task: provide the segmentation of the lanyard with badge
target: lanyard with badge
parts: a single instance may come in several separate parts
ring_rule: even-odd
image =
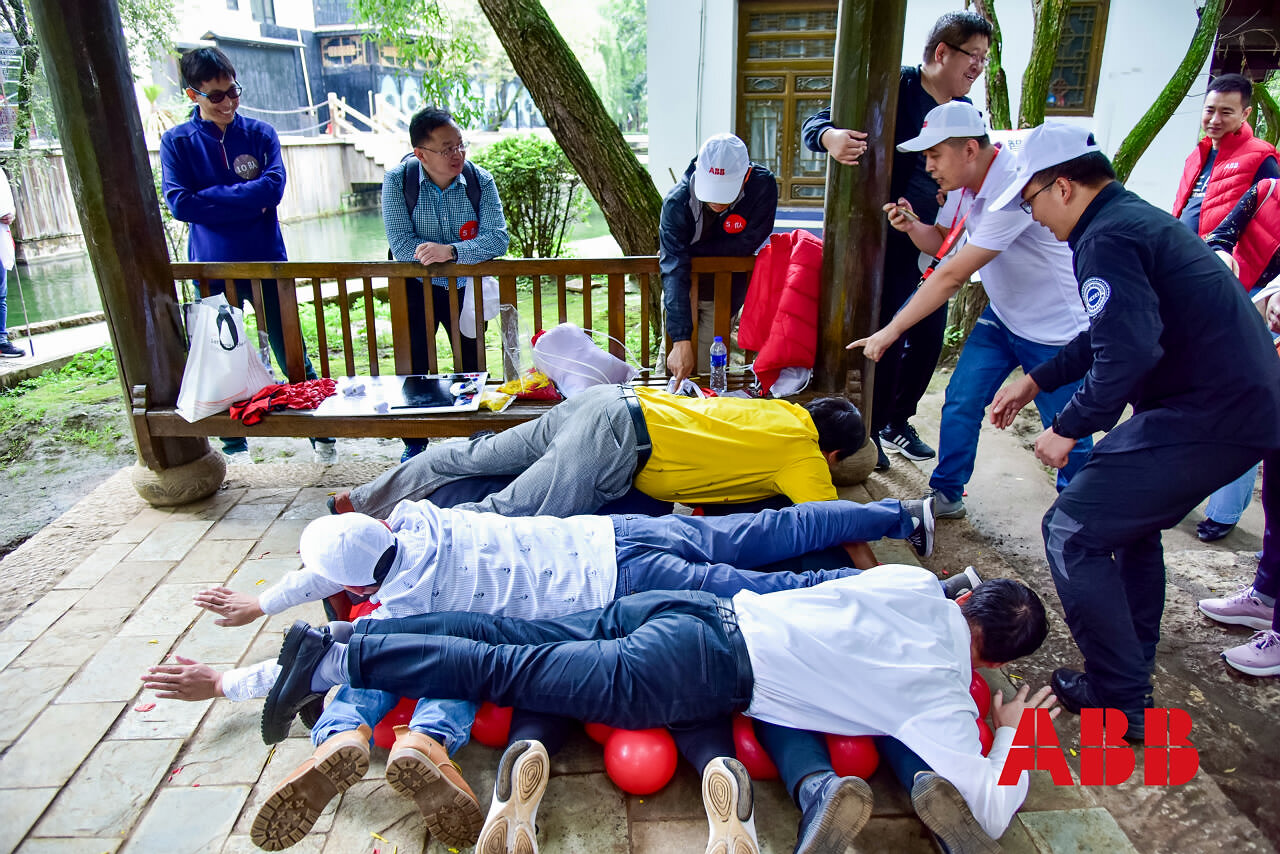
[[[976,196],[962,216],[960,214],[960,209],[964,201],[964,195],[967,189],[961,189],[961,197],[948,232],[939,248],[926,269],[922,274],[917,288],[924,284],[951,249],[962,232],[972,207],[976,202]],[[994,158],[998,157],[1001,151],[1001,146],[997,143]],[[990,170],[992,164],[988,164],[987,174]],[[986,179],[986,173],[984,173],[983,184]]]

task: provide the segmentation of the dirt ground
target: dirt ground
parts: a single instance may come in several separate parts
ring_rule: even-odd
[[[1202,516],[1197,511],[1164,536],[1169,588],[1156,676],[1156,706],[1186,709],[1194,719],[1193,741],[1199,750],[1202,774],[1173,796],[1142,785],[1140,772],[1126,785],[1097,791],[1094,796],[1114,814],[1132,840],[1136,833],[1152,843],[1145,851],[1274,851],[1280,842],[1280,819],[1273,808],[1280,795],[1275,769],[1280,763],[1280,745],[1275,725],[1280,708],[1280,679],[1258,679],[1234,673],[1218,659],[1221,649],[1247,640],[1248,630],[1224,630],[1199,614],[1194,603],[1203,596],[1226,594],[1252,578],[1263,525],[1256,500],[1234,534],[1209,547],[1196,541],[1193,528]],[[1050,638],[1041,652],[1007,672],[1033,686],[1046,685],[1053,668],[1083,664],[1065,624],[1043,554],[1038,521],[1053,499],[1052,477],[1027,450],[1041,429],[1036,419],[1026,412],[1010,432],[982,429],[978,469],[967,493],[968,520],[939,522],[937,553],[925,564],[940,574],[951,574],[973,563],[987,576],[1018,576],[1042,593],[1054,614]],[[36,461],[8,466],[0,475],[0,544],[5,552],[50,523],[116,471],[134,462],[127,443],[103,453],[69,452],[53,443],[43,447]],[[53,586],[70,567],[21,568],[22,562],[0,561],[0,627]],[[925,491],[931,463],[913,464],[894,454],[891,471],[873,475],[867,485],[874,497],[917,497]],[[365,439],[339,442],[341,460],[389,465],[399,457],[399,441]],[[311,451],[304,439],[253,440],[253,456],[259,461],[309,460]],[[935,439],[946,376],[940,374],[914,423],[927,440]],[[1238,816],[1240,831],[1230,838],[1197,836],[1197,816],[1206,810]],[[1065,747],[1078,749],[1078,720],[1067,716],[1057,726]],[[124,419],[118,403],[77,417]]]

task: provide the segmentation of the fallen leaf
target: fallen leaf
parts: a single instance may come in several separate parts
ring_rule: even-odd
[[[156,708],[156,703],[144,703],[134,707],[134,711],[139,712],[148,712]]]

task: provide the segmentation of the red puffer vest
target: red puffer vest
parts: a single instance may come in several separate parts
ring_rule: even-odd
[[[1253,217],[1241,234],[1233,254],[1240,268],[1239,277],[1247,289],[1252,289],[1280,248],[1280,182],[1275,179],[1265,179],[1257,184],[1258,204]]]
[[[818,335],[817,316],[822,260],[822,241],[807,231],[799,230],[788,233],[771,235],[769,242],[757,256],[739,327],[738,343],[744,350],[758,350],[753,369],[765,392],[770,389],[784,367],[813,368]]]
[[[1245,122],[1238,131],[1223,138],[1220,142],[1217,157],[1213,166],[1200,213],[1199,232],[1202,237],[1218,226],[1252,184],[1254,176],[1266,158],[1278,156],[1275,147],[1263,140],[1255,138],[1249,124]],[[1174,217],[1181,215],[1210,150],[1212,141],[1205,136],[1186,160],[1173,210]]]

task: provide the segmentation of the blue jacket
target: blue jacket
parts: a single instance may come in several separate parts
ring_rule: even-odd
[[[1208,442],[1262,448],[1280,447],[1280,364],[1264,324],[1239,282],[1204,243],[1179,222],[1114,182],[1104,188],[1085,210],[1069,237],[1081,296],[1091,327],[1061,349],[1055,357],[1029,372],[1040,388],[1049,391],[1083,378],[1083,384],[1054,420],[1054,430],[1063,437],[1079,438],[1105,429],[1111,432],[1094,447],[1094,455],[1185,443]],[[1116,427],[1126,405],[1133,406],[1134,416]]]
[[[224,134],[216,124],[200,118],[197,106],[188,122],[168,130],[160,140],[164,199],[175,218],[190,224],[188,259],[192,261],[285,261],[287,256],[277,217],[277,208],[283,195],[286,178],[277,134],[269,124],[237,114]]]

